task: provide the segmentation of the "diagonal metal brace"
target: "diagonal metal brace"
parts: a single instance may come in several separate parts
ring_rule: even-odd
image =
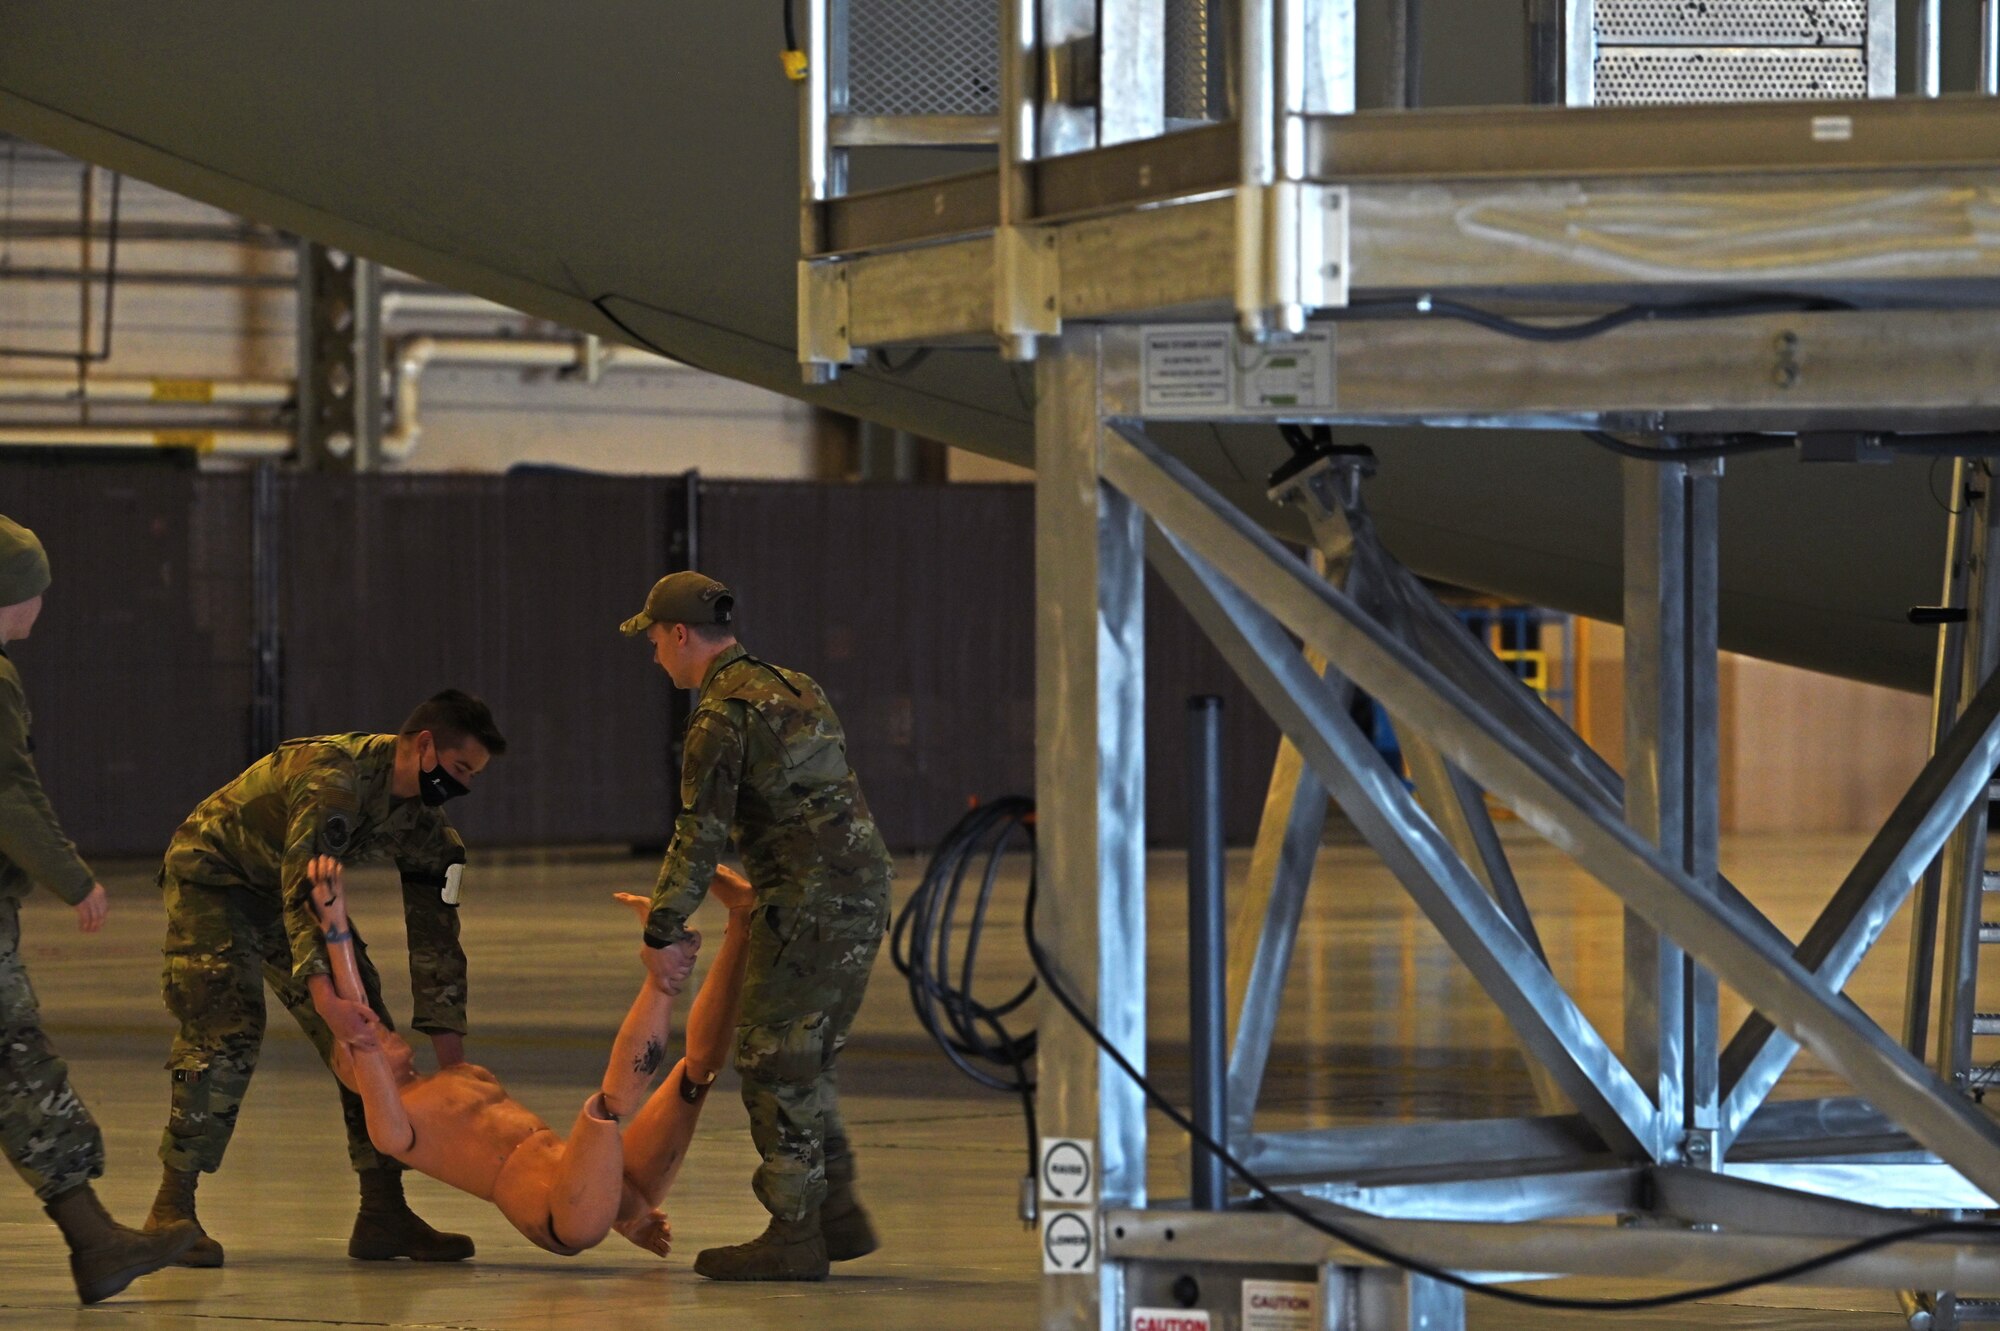
[[[1991,1193],[2000,1186],[2000,1126],[1948,1087],[1853,1005],[1800,965],[1782,936],[1770,937],[1738,900],[1696,884],[1629,828],[1604,817],[1586,787],[1524,743],[1402,643],[1387,634],[1349,599],[1310,574],[1272,538],[1128,422],[1113,422],[1102,461],[1102,476],[1238,586],[1256,586],[1267,609],[1287,628],[1321,650],[1361,687],[1399,709],[1460,765],[1663,933],[1672,938],[1971,1181]]]

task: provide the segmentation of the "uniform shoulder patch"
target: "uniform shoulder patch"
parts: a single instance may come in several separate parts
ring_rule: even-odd
[[[319,838],[323,852],[337,857],[347,852],[352,842],[354,828],[351,816],[343,810],[330,810],[324,814],[321,821]]]

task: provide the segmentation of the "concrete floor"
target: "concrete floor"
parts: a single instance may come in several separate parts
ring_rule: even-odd
[[[763,1218],[746,1185],[755,1160],[729,1072],[668,1206],[677,1249],[663,1264],[617,1239],[567,1261],[534,1250],[485,1204],[413,1175],[409,1193],[427,1219],[476,1236],[478,1259],[457,1267],[354,1264],[343,1253],[354,1202],[330,1080],[281,1010],[227,1163],[201,1190],[203,1220],[230,1252],[222,1271],[164,1271],[94,1311],[76,1309],[59,1239],[24,1188],[0,1184],[0,1328],[123,1327],[184,1331],[353,1326],[499,1329],[542,1325],[862,1328],[1031,1327],[1036,1319],[1037,1247],[1013,1214],[1026,1149],[1016,1106],[959,1078],[918,1030],[886,949],[845,1065],[845,1105],[885,1248],[819,1286],[730,1286],[705,1283],[689,1270],[696,1250],[753,1234]],[[1533,1096],[1501,1023],[1423,919],[1361,849],[1325,850],[1264,1104],[1275,1126],[1531,1113]],[[606,894],[648,888],[651,865],[618,857],[480,856],[466,882],[465,937],[473,968],[471,1059],[493,1068],[521,1101],[563,1123],[593,1084],[637,977],[632,921]],[[25,947],[51,1029],[106,1132],[111,1168],[99,1190],[121,1218],[142,1216],[158,1176],[154,1153],[166,1101],[164,1054],[170,1029],[157,992],[161,914],[146,864],[108,871],[115,911],[105,934],[84,939],[61,904],[44,896],[24,912]],[[1516,864],[1554,964],[1602,1030],[1618,1031],[1618,905],[1552,850],[1523,841]],[[1796,937],[1860,850],[1860,838],[1738,838],[1725,845],[1725,871]],[[1887,1328],[1903,1325],[1886,1292],[1769,1288],[1719,1303],[1614,1318],[1634,1327]],[[1170,1088],[1185,1084],[1173,1037],[1184,1028],[1182,862],[1155,858],[1150,955],[1156,1074]],[[400,1012],[408,1011],[393,884],[385,874],[361,875],[353,899]],[[1901,1004],[1901,922],[1849,988],[1879,1018]],[[1546,1314],[1473,1299],[1470,1325],[1490,1331],[1610,1325],[1604,1314]],[[1152,1172],[1156,1195],[1184,1193],[1185,1172],[1168,1133],[1155,1133]],[[1025,959],[1003,929],[992,984],[1003,995],[1025,974]],[[1781,1094],[1833,1094],[1839,1084],[1803,1059]],[[1654,1291],[1638,1283],[1570,1282],[1563,1291],[1604,1296]],[[1018,920],[1018,880],[998,918]],[[908,891],[921,867],[906,863],[899,889]]]

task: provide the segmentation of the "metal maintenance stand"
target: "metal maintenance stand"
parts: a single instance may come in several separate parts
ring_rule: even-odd
[[[1980,100],[1353,114],[1353,9],[1341,0],[1238,0],[1228,43],[1236,123],[1171,112],[1163,51],[1186,49],[1209,7],[1129,0],[1003,0],[992,78],[998,102],[991,134],[960,118],[856,114],[858,0],[812,0],[804,117],[800,349],[810,377],[825,379],[880,348],[985,344],[1035,363],[1039,938],[1108,1041],[1142,1069],[1146,1039],[1142,561],[1151,561],[1285,733],[1230,963],[1229,1150],[1295,1202],[1397,1253],[1486,1282],[1574,1274],[1711,1282],[1783,1267],[1934,1211],[1993,1208],[2000,1193],[2000,1129],[1985,1110],[1839,991],[1986,790],[2000,757],[2000,688],[1979,665],[1941,713],[1934,755],[1802,941],[1787,939],[1717,872],[1716,497],[1725,480],[1704,441],[1733,432],[1808,433],[1813,447],[1867,452],[1880,432],[2000,430],[2000,244],[1985,244],[1980,199],[2000,185],[2000,115]],[[1320,548],[1309,566],[1267,533],[1283,510],[1243,513],[1147,432],[1158,421],[1593,428],[1646,435],[1659,453],[1625,464],[1628,773],[1621,778],[1474,645],[1373,536],[1355,455],[1304,453],[1271,496],[1302,511]],[[1212,1212],[1149,1196],[1142,1093],[1080,1027],[1051,1013],[1041,1028],[1040,1121],[1060,1165],[1045,1182],[1043,1327],[1129,1331],[1153,1308],[1227,1327],[1462,1328],[1466,1297],[1243,1196]],[[1531,1062],[1541,1117],[1284,1133],[1259,1130],[1255,1108],[1328,796],[1338,802],[1494,1001]],[[1484,805],[1488,793],[1561,848],[1628,909],[1623,1059],[1552,975]],[[1808,1277],[1839,1286],[2000,1292],[2000,1243],[1956,1233],[1894,1243]],[[994,167],[870,194],[846,191],[846,154],[874,145],[998,142]],[[1383,702],[1410,743],[1414,796],[1346,715],[1352,686]],[[1853,1098],[1773,1102],[1769,1095],[1801,1046],[1849,1082]],[[1740,992],[1759,1014],[1726,1039],[1717,1022],[1716,983]],[[1952,903],[1976,887],[1963,851],[1946,866]],[[1882,76],[1869,38],[1850,44],[1868,87]],[[1939,1329],[1959,1314],[1945,1295],[1919,1311]]]

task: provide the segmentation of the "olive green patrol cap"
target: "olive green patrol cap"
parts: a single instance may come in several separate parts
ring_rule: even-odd
[[[32,531],[5,517],[0,515],[0,608],[29,601],[45,592],[51,581],[50,565],[44,548]]]
[[[640,636],[656,623],[727,624],[732,620],[734,595],[723,583],[691,570],[671,574],[659,580],[649,592],[643,611],[620,624],[620,631],[627,636]]]

